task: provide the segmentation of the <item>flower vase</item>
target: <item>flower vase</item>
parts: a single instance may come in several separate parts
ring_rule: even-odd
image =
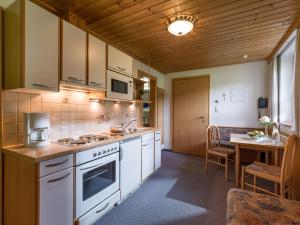
[[[269,126],[265,126],[265,140],[269,140],[268,127]]]

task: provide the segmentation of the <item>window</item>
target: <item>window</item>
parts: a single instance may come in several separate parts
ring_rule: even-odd
[[[278,105],[279,123],[283,125],[291,126],[293,118],[293,102],[294,98],[293,87],[294,74],[295,58],[295,48],[296,42],[294,37],[286,46],[281,52],[278,56]]]

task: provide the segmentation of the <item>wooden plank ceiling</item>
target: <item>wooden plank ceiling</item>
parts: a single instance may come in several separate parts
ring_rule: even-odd
[[[165,73],[202,68],[266,59],[291,25],[300,15],[300,0],[64,0],[60,1],[54,0],[40,0],[62,13],[71,12],[84,20],[87,26],[121,49],[125,50],[146,63],[150,56],[151,66]],[[176,37],[167,32],[165,25],[167,17],[177,13],[186,13],[198,17],[198,23],[193,31],[184,37]],[[249,55],[247,60],[241,59],[244,54]]]

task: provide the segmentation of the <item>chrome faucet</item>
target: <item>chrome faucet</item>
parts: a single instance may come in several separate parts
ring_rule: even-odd
[[[132,119],[126,124],[127,123],[122,123],[121,125],[123,128],[127,128],[132,122],[136,121],[136,119]]]

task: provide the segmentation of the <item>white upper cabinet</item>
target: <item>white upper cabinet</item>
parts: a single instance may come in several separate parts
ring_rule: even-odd
[[[59,29],[59,19],[58,17],[30,1],[16,1],[5,10],[5,64],[6,65],[4,82],[5,84],[5,89],[17,89],[21,88],[46,91],[59,91]],[[24,36],[22,36],[22,29],[24,32]],[[21,6],[23,2],[24,7]]]
[[[86,70],[87,48],[87,33],[75,26],[63,20],[62,27],[63,25],[62,32],[62,80],[73,83],[82,84],[86,84]]]
[[[126,75],[132,76],[133,58],[124,53],[117,49],[109,45],[108,46],[108,68],[110,69]]]
[[[29,1],[25,1],[26,10],[25,17],[25,87],[30,88],[38,88],[49,90],[58,91],[59,75],[58,77],[59,69],[59,18],[47,11]]]
[[[88,85],[93,87],[100,88],[105,88],[106,86],[106,43],[89,34],[88,47],[88,70],[89,72]]]

